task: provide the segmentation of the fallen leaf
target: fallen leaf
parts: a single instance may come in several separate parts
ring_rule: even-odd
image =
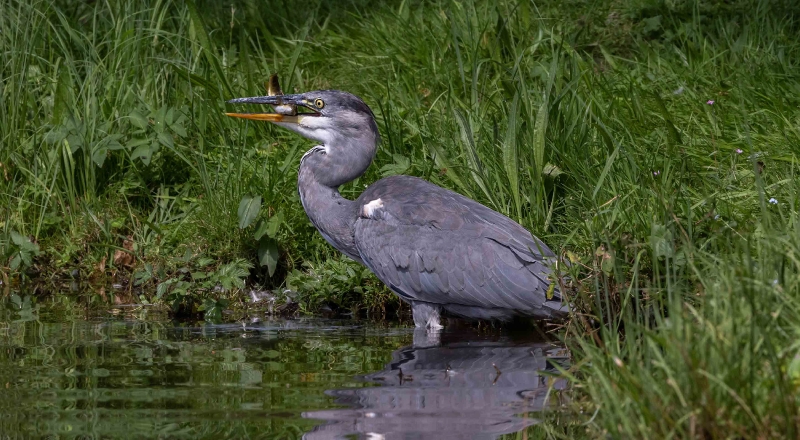
[[[121,267],[123,266],[129,268],[133,266],[134,259],[133,250],[133,244],[132,237],[128,236],[124,241],[122,246],[124,250],[120,249],[116,250],[113,259],[115,266]]]

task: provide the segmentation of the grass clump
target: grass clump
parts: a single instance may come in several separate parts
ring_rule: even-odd
[[[314,230],[299,207],[294,171],[309,143],[274,127],[223,118],[226,98],[261,94],[268,74],[280,72],[285,92],[337,87],[360,95],[375,110],[383,140],[373,168],[340,191],[353,199],[371,182],[390,174],[412,174],[456,190],[516,219],[571,260],[569,286],[578,312],[565,333],[576,363],[569,374],[585,418],[546,430],[549,437],[676,438],[766,438],[798,435],[799,318],[797,156],[800,146],[798,7],[790,1],[485,2],[319,2],[301,10],[284,1],[267,11],[250,1],[202,4],[21,2],[9,0],[1,11],[2,85],[0,169],[0,254],[5,278],[69,273],[75,267],[96,280],[130,278],[140,301],[168,302],[198,310],[218,310],[235,297],[216,288],[255,285],[289,289],[306,312],[326,305],[381,314],[398,306],[395,299],[361,267],[345,261]]]

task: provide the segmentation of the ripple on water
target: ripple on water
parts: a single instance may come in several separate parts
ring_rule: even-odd
[[[126,438],[292,438],[327,439],[354,435],[375,438],[495,438],[500,434],[516,432],[538,421],[531,414],[541,409],[549,390],[563,389],[564,383],[553,378],[554,362],[565,363],[564,351],[550,343],[534,342],[502,334],[444,333],[433,342],[416,340],[411,329],[358,322],[310,319],[261,321],[215,325],[170,321],[115,318],[59,318],[24,319],[10,306],[0,313],[0,386],[4,387],[0,404],[0,432],[28,437],[51,435]]]

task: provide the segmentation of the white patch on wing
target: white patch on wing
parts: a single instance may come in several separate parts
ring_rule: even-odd
[[[384,207],[382,200],[378,198],[362,206],[362,217],[369,218],[374,218],[374,217],[378,210]]]

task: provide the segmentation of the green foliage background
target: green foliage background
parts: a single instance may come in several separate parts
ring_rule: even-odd
[[[263,94],[263,81],[276,71],[286,92],[336,87],[360,95],[375,111],[383,139],[375,164],[363,177],[341,188],[350,199],[381,176],[402,173],[417,175],[456,190],[516,219],[571,261],[569,287],[578,311],[565,334],[576,362],[571,374],[583,413],[594,416],[553,437],[588,430],[590,436],[641,438],[795,437],[799,431],[796,386],[800,377],[797,337],[800,326],[800,238],[796,162],[800,144],[799,8],[791,1],[561,1],[305,2],[277,1],[191,2],[78,2],[5,0],[0,11],[0,94],[0,261],[6,288],[23,276],[54,280],[76,268],[97,281],[130,277],[142,300],[214,310],[225,306],[215,286],[242,287],[245,283],[294,289],[302,306],[312,311],[324,303],[375,312],[398,306],[390,294],[362,268],[343,259],[317,235],[301,210],[295,187],[296,167],[309,142],[270,126],[224,118],[227,98]],[[117,251],[134,255],[131,266],[115,267]]]

